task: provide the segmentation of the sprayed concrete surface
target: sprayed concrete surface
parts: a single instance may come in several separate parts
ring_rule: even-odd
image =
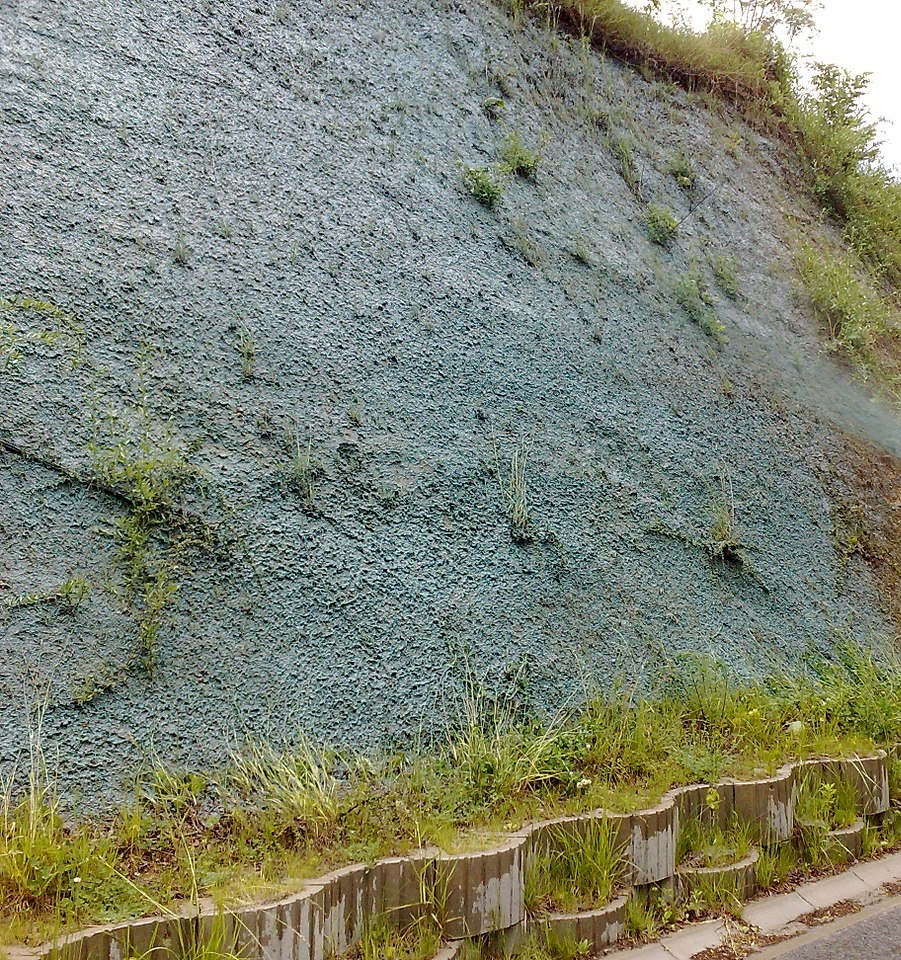
[[[793,274],[792,230],[818,227],[775,162],[776,147],[683,94],[603,59],[541,23],[515,23],[488,3],[191,3],[22,0],[0,9],[0,96],[4,102],[0,295],[45,298],[72,315],[83,330],[80,356],[64,338],[47,344],[47,317],[27,308],[5,314],[21,344],[20,361],[0,369],[0,617],[0,769],[11,770],[40,719],[42,742],[70,794],[92,804],[117,791],[141,761],[218,764],[242,738],[310,736],[357,747],[396,744],[440,726],[467,671],[545,711],[579,700],[594,683],[642,681],[683,651],[715,651],[746,673],[831,650],[838,632],[864,637],[889,631],[869,570],[837,549],[829,484],[836,426],[898,452],[897,426],[828,357]],[[176,592],[159,619],[152,676],[134,659],[139,625],[110,530],[128,507],[92,478],[92,441],[110,449],[140,422],[151,439],[169,434],[202,479],[186,504],[227,542],[225,549],[183,551],[169,561]],[[513,176],[497,208],[483,208],[463,189],[459,164],[494,165],[510,132],[544,152],[535,180]],[[720,347],[683,313],[673,291],[692,266],[715,293],[712,261],[733,257],[741,296],[714,305],[729,342]],[[511,536],[503,489],[514,454],[525,453],[530,543]],[[733,509],[745,563],[716,561],[707,548],[718,505]],[[671,249],[649,244],[638,194],[672,208],[681,224]],[[89,591],[74,611],[61,602],[15,602],[55,592],[70,577],[84,578]],[[686,192],[667,170],[678,149],[692,158],[699,181]],[[630,140],[639,187],[629,191],[612,144]],[[289,467],[297,452],[314,461],[312,503]],[[252,376],[242,374],[241,337],[256,348]]]

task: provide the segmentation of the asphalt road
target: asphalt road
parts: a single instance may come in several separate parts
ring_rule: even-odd
[[[846,918],[796,940],[787,942],[756,954],[757,960],[767,960],[778,957],[782,960],[886,960],[901,959],[901,900],[895,899],[889,903]]]

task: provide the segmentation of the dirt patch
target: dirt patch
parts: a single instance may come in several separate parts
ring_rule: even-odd
[[[812,927],[829,923],[839,918],[858,912],[861,908],[861,904],[853,900],[844,900],[825,908],[821,908],[798,917],[798,921]]]
[[[844,495],[840,494],[833,511],[834,541],[839,562],[847,565],[857,554],[868,564],[881,588],[882,597],[887,612],[901,629],[901,459],[865,441],[845,436],[846,462],[836,470],[847,490]]]
[[[724,917],[725,927],[724,940],[720,945],[708,948],[691,956],[693,960],[741,960],[754,950],[769,943],[773,939],[760,934],[755,927],[742,921]]]

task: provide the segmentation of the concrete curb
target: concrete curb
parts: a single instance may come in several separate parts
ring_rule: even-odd
[[[766,896],[747,905],[741,919],[765,935],[791,937],[809,932],[810,928],[799,919],[814,912],[827,910],[837,904],[852,901],[864,908],[894,898],[886,892],[884,885],[901,881],[901,853],[894,853],[879,859],[858,864],[839,874],[803,884],[789,893]],[[714,920],[686,927],[649,945],[630,949],[609,951],[604,955],[621,956],[626,960],[688,960],[701,951],[719,946],[726,941],[728,931],[723,923]],[[767,950],[761,956],[769,955]]]
[[[694,785],[669,791],[657,806],[625,815],[598,811],[531,824],[491,850],[450,856],[437,851],[421,851],[406,857],[385,859],[370,865],[352,865],[305,884],[299,892],[277,901],[235,909],[216,921],[226,927],[226,942],[241,950],[246,960],[320,960],[331,953],[343,953],[357,942],[370,918],[384,913],[401,924],[425,917],[438,917],[449,940],[523,930],[526,922],[524,899],[526,875],[537,853],[549,849],[562,834],[583,831],[588,822],[601,818],[613,823],[628,866],[627,882],[636,889],[677,879],[676,850],[680,823],[699,818],[712,819],[724,827],[735,818],[756,828],[764,839],[787,840],[794,832],[794,809],[801,777],[815,770],[825,781],[852,785],[861,815],[874,817],[889,809],[886,752],[868,757],[810,760],[783,766],[775,776],[747,782],[726,781],[712,785]],[[35,949],[16,951],[17,960],[43,960],[64,953],[79,960],[117,960],[128,953],[142,953],[152,948],[175,959],[192,943],[203,942],[215,915],[211,906],[186,916],[147,917],[137,921],[88,929]],[[573,927],[596,948],[611,943],[621,933],[622,913],[617,901],[585,915],[548,918],[547,923]],[[742,863],[726,870],[738,870],[746,884],[754,866]]]

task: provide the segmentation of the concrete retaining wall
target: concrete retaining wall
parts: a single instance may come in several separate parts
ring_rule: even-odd
[[[601,817],[616,824],[616,838],[628,863],[627,882],[635,886],[677,879],[684,884],[714,871],[734,878],[746,896],[753,893],[754,859],[716,870],[676,870],[676,848],[680,824],[700,817],[726,826],[734,816],[757,827],[763,839],[782,840],[792,836],[798,786],[805,773],[815,770],[824,780],[849,782],[855,788],[860,816],[877,816],[889,808],[886,754],[881,751],[873,757],[807,761],[782,767],[775,776],[748,782],[725,781],[714,785],[694,785],[669,791],[658,806],[628,814],[610,814],[600,811],[531,824],[491,850],[454,856],[428,851],[401,858],[388,858],[371,865],[352,865],[306,884],[300,892],[275,902],[242,908],[222,916],[204,908],[190,916],[155,917],[80,932],[54,945],[13,953],[17,960],[41,960],[65,954],[66,960],[113,960],[154,949],[169,960],[183,955],[193,942],[216,936],[225,941],[224,951],[234,947],[248,960],[321,960],[344,952],[357,942],[369,918],[386,914],[400,925],[425,916],[440,917],[447,938],[454,940],[491,933],[523,931],[526,924],[524,893],[526,875],[537,853],[549,851],[562,835],[582,831],[589,822]],[[535,921],[598,946],[615,941],[622,931],[624,896],[599,909],[575,915],[555,915]],[[859,854],[860,824],[841,838],[853,855]]]

